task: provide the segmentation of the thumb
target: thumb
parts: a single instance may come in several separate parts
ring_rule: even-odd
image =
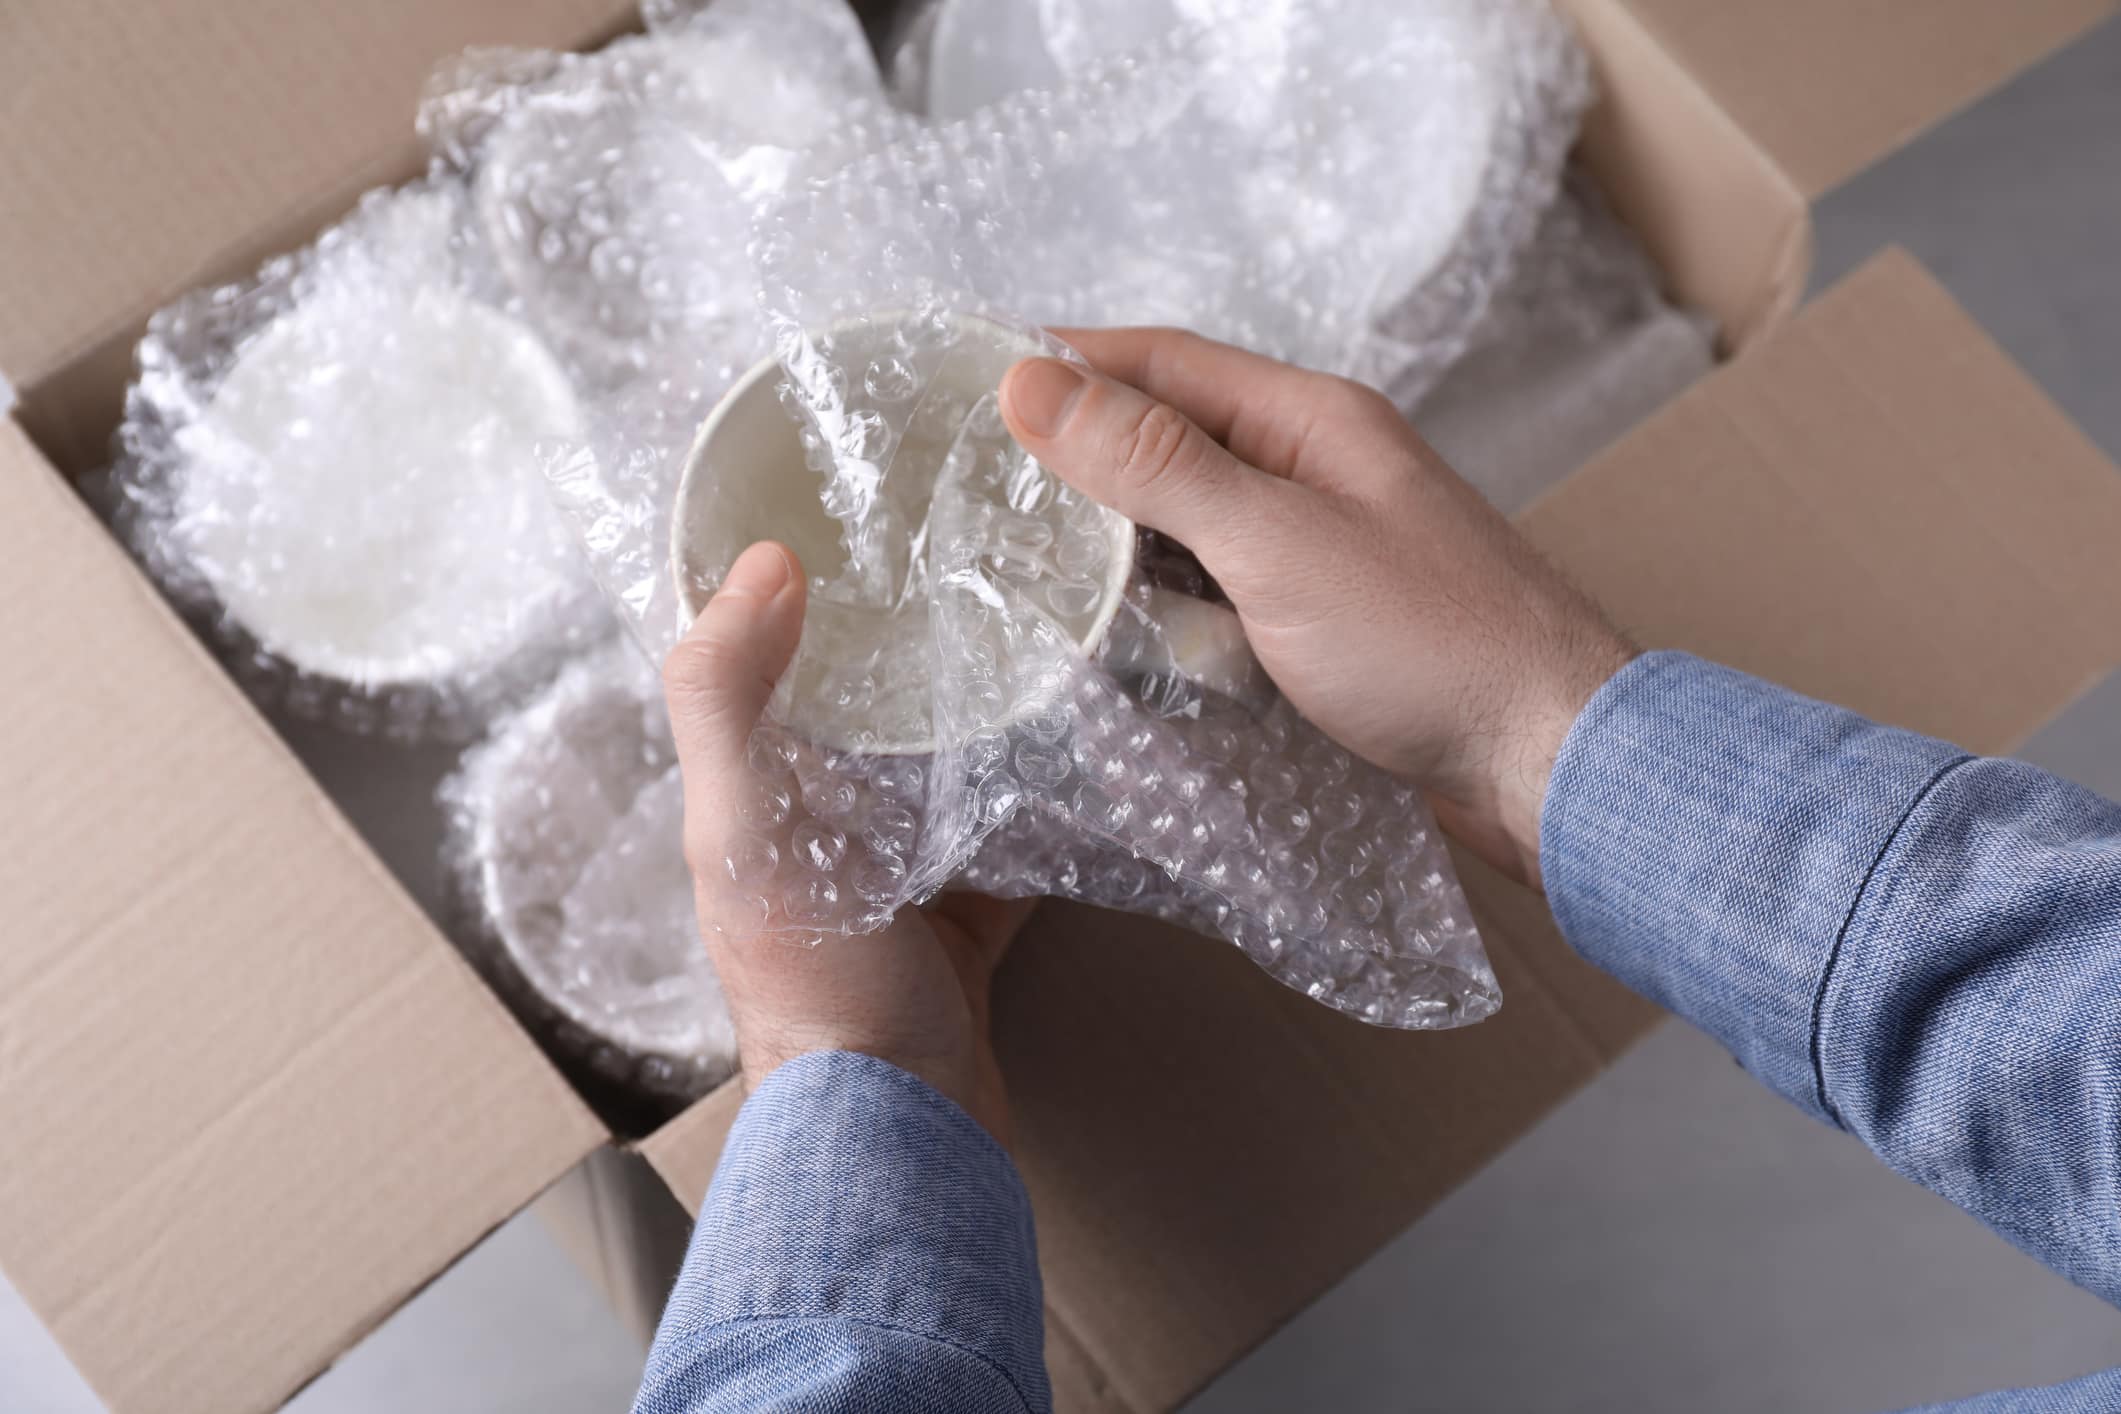
[[[1001,384],[1000,405],[1010,430],[1023,447],[1064,480],[1097,501],[1186,544],[1219,580],[1238,567],[1227,561],[1255,528],[1286,516],[1296,488],[1241,461],[1180,412],[1133,387],[1076,364],[1052,358],[1032,358],[1013,365]]]
[[[732,803],[730,795],[744,778],[746,743],[799,642],[806,597],[801,567],[790,550],[769,541],[748,547],[733,564],[716,593],[666,660],[662,677],[685,788],[688,840],[707,846],[706,827],[717,825]]]

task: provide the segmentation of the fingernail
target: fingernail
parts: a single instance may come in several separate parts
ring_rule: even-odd
[[[740,555],[725,577],[718,594],[738,598],[768,599],[779,593],[792,579],[793,568],[790,553],[773,542],[760,542],[749,547]]]
[[[1049,438],[1059,433],[1088,382],[1087,375],[1078,367],[1054,358],[1034,358],[1020,363],[1011,370],[1004,389],[1005,399],[1018,424],[1034,437]]]

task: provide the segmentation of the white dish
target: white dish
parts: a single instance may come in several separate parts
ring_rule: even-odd
[[[775,539],[795,552],[813,585],[802,650],[783,683],[784,723],[815,745],[870,754],[918,756],[937,749],[936,722],[958,704],[935,699],[932,662],[938,650],[930,620],[934,491],[969,416],[994,390],[1015,360],[1049,351],[1025,334],[989,320],[959,315],[950,321],[947,352],[929,354],[926,385],[874,407],[864,405],[869,369],[885,365],[914,377],[897,352],[904,316],[885,314],[838,326],[827,337],[834,349],[818,376],[850,385],[840,436],[866,428],[879,442],[880,460],[853,464],[869,480],[869,503],[834,518],[824,506],[849,491],[845,464],[835,485],[805,457],[804,429],[781,404],[782,366],[765,359],[742,377],[702,424],[685,465],[673,513],[671,565],[685,622],[696,616],[738,553],[756,540]],[[1083,548],[1064,607],[1039,597],[1040,611],[1081,654],[1094,652],[1117,611],[1133,565],[1134,528],[1124,517],[1088,502],[1024,459],[1028,498],[1000,485],[966,486],[970,513],[1027,543],[1059,544],[1066,536]],[[1021,563],[981,563],[1002,593],[1038,597],[1060,582],[1050,562],[1033,553]],[[1012,641],[1000,628],[1007,611],[988,622],[1001,681],[1009,682]],[[1045,705],[1034,695],[1014,696],[988,724],[1005,726]]]
[[[184,458],[175,496],[176,533],[187,555],[232,620],[266,651],[305,674],[374,691],[414,685],[443,690],[493,672],[546,636],[557,615],[589,593],[585,570],[539,476],[535,452],[540,436],[580,437],[582,418],[567,379],[534,335],[512,318],[441,285],[406,288],[387,281],[327,278],[243,344],[196,421],[179,433]]]
[[[736,1043],[725,1000],[698,934],[690,876],[681,850],[682,789],[654,675],[633,645],[614,642],[571,664],[539,698],[500,725],[443,787],[458,875],[508,991],[528,994],[532,1016],[548,1040],[611,1079],[661,1095],[700,1094],[736,1069]]]

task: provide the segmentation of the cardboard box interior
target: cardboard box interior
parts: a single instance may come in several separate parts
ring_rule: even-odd
[[[0,1133],[0,1264],[115,1411],[273,1407],[476,1240],[609,1137],[57,476],[99,461],[141,321],[176,292],[302,240],[367,186],[409,171],[408,113],[429,64],[466,43],[592,44],[629,19],[611,0],[460,0],[334,8],[54,0],[8,18],[0,77],[43,122],[0,156],[0,184],[23,216],[0,224],[0,365],[21,385],[23,427],[0,429],[0,585],[24,611],[0,620],[0,652],[23,669],[0,705],[0,778],[15,805],[0,843]],[[1812,195],[2105,13],[2103,0],[1751,7],[1670,0],[1578,0],[1606,91],[1582,151],[1687,300],[1717,313],[1738,358],[1532,508],[1524,527],[1649,643],[1692,648],[1984,751],[2007,749],[2121,657],[2111,623],[2121,491],[2112,470],[1909,261],[1889,256],[1798,316]],[[1178,1402],[1464,1177],[1638,1035],[1653,1013],[1568,955],[1535,899],[1460,861],[1510,1001],[1497,1020],[1462,1033],[1415,1037],[1359,1027],[1280,989],[1228,948],[1129,918],[1049,905],[1003,974],[997,1026],[1019,1113],[1019,1157],[1039,1211],[1052,1361],[1068,1407],[1149,1411]],[[736,1101],[725,1088],[650,1137],[640,1149],[685,1203],[696,1204]],[[668,1249],[668,1227],[601,1245],[608,1287],[643,1289],[627,1249]]]

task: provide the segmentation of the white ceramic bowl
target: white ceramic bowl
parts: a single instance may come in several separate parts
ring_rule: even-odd
[[[440,792],[450,819],[455,882],[471,912],[480,958],[544,1040],[609,1081],[662,1097],[703,1094],[736,1068],[735,1037],[722,991],[697,935],[692,884],[681,850],[681,785],[654,674],[632,644],[612,643],[573,662],[545,691],[469,752]]]
[[[590,593],[586,574],[536,470],[535,444],[541,434],[580,435],[581,417],[568,381],[535,336],[518,322],[445,286],[406,290],[348,282],[326,283],[244,343],[186,437],[183,477],[175,489],[176,528],[185,554],[232,619],[266,651],[309,677],[380,691],[414,688],[449,696],[490,677],[555,635],[554,625]]]
[[[941,343],[908,354],[902,341],[910,317],[887,313],[835,326],[826,337],[833,351],[813,372],[844,378],[849,390],[838,433],[882,442],[878,461],[859,461],[832,483],[805,458],[804,429],[781,403],[782,366],[771,358],[748,370],[701,425],[684,469],[673,513],[671,563],[684,620],[696,616],[738,553],[756,540],[774,539],[796,552],[813,584],[802,649],[783,686],[786,725],[818,746],[878,755],[924,755],[937,749],[927,591],[921,567],[933,491],[970,412],[995,391],[1011,363],[1049,351],[1028,335],[988,319],[953,315]],[[1012,488],[994,488],[982,509],[1009,535],[1036,546],[1073,535],[1091,563],[1064,585],[1049,563],[991,567],[996,580],[1040,604],[1040,614],[1085,655],[1100,644],[1119,607],[1134,561],[1133,523],[1061,486],[1032,462]],[[828,496],[844,498],[851,488],[869,495],[872,508],[848,518],[876,549],[851,550],[848,525],[825,510]],[[1028,695],[1006,703],[1000,724],[1020,720],[1047,704]]]

